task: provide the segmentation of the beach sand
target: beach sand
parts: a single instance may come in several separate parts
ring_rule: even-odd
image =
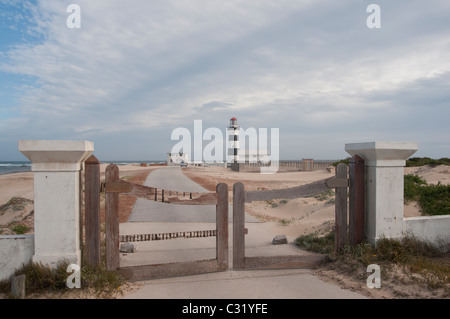
[[[315,197],[294,199],[286,201],[276,200],[272,201],[256,202],[246,204],[246,210],[249,214],[266,223],[268,229],[274,234],[284,234],[290,243],[300,235],[314,233],[323,234],[331,230],[334,225],[334,195],[332,190]],[[238,173],[223,167],[191,167],[182,169],[184,174],[210,191],[214,191],[217,183],[224,183],[228,184],[231,199],[233,183],[242,182],[247,190],[262,190],[287,188],[307,184],[315,181],[334,176],[334,169],[306,172],[286,172],[269,175],[264,175],[256,173]],[[364,292],[367,296],[375,298],[405,298],[417,296],[418,287],[411,285],[397,285],[395,289],[374,290],[370,291],[361,284],[361,280],[355,280],[339,270],[321,268],[314,273],[323,280],[331,281],[344,288]],[[4,205],[13,197],[20,197],[33,201],[33,172],[28,172],[0,175],[0,206]],[[27,234],[33,233],[33,203],[26,201],[22,210],[9,210],[7,218],[5,212],[0,212],[4,216],[2,221],[8,221],[0,226],[0,235],[15,234],[11,229],[14,225],[23,224],[29,227]],[[450,184],[450,166],[440,166],[434,167],[424,166],[420,167],[405,168],[405,174],[417,174],[429,183]],[[159,167],[142,167],[132,164],[119,166],[121,178],[135,183],[142,184],[150,172]],[[136,198],[121,193],[120,198],[120,222],[126,222]],[[405,216],[420,216],[421,212],[415,202],[405,205]],[[433,297],[432,292],[423,291],[421,298]],[[101,179],[104,179],[104,172],[107,164],[101,164]],[[102,220],[104,220],[104,199],[101,208]],[[136,286],[131,285],[130,292]],[[84,294],[82,298],[90,298]]]
[[[261,221],[268,222],[273,233],[286,235],[289,242],[291,242],[300,235],[314,233],[322,234],[330,230],[334,223],[334,192],[331,188],[328,193],[323,195],[318,198],[302,198],[287,200],[280,199],[269,201],[262,201],[247,203],[245,207],[247,213]],[[308,172],[286,172],[274,174],[266,174],[234,172],[226,168],[210,167],[197,167],[184,170],[185,175],[211,191],[215,190],[215,186],[219,183],[227,183],[231,198],[232,194],[233,184],[237,182],[242,182],[246,190],[258,190],[281,189],[293,187],[307,184],[334,176],[334,169]]]
[[[334,222],[333,190],[319,198],[302,198],[290,200],[285,203],[276,200],[268,202],[254,202],[246,205],[247,212],[261,220],[272,222],[275,229],[292,239],[300,235],[315,232],[322,233],[329,230]],[[214,191],[217,184],[222,182],[228,185],[231,199],[233,183],[241,181],[244,185],[246,190],[262,190],[287,188],[306,184],[323,179],[334,176],[334,169],[308,172],[286,172],[274,174],[265,174],[234,172],[227,168],[221,167],[190,167],[182,169],[184,174],[210,191]],[[19,197],[33,201],[33,172],[22,172],[0,175],[0,207],[14,197]],[[416,174],[431,184],[441,183],[446,185],[450,184],[450,166],[441,165],[434,167],[426,166],[405,168],[405,174]],[[142,167],[138,164],[119,165],[120,177],[126,180],[142,184],[149,173],[158,167]],[[5,229],[12,220],[19,222],[32,212],[32,204],[26,203],[26,214],[23,210],[9,211],[9,217],[0,218],[0,230],[4,229],[2,235],[9,233]],[[120,222],[126,222],[136,198],[126,195],[120,194]],[[420,216],[421,212],[416,202],[412,202],[405,205],[405,216]],[[101,164],[101,179],[104,180],[104,173],[108,164]],[[28,218],[27,224],[32,227],[32,219]],[[26,233],[33,233],[32,228]]]

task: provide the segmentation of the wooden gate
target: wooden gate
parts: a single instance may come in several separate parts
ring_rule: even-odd
[[[141,280],[190,275],[228,270],[228,186],[223,183],[217,185],[216,192],[202,193],[180,192],[154,188],[140,185],[119,179],[119,168],[114,164],[109,164],[105,172],[105,183],[99,185],[100,192],[105,192],[106,269],[119,272],[125,278],[131,280]],[[140,234],[124,236],[119,236],[119,192],[134,196],[169,204],[186,205],[216,205],[216,229],[204,231],[181,232],[146,234]],[[140,241],[163,240],[182,238],[211,237],[216,236],[216,255],[215,259],[134,266],[120,267],[120,257],[119,246],[121,241]],[[100,248],[98,244],[89,243],[86,236],[86,248],[92,252]],[[90,223],[86,217],[86,230]],[[90,263],[95,264],[99,258]]]
[[[365,176],[364,161],[360,156],[356,155],[349,160],[348,171],[346,165],[342,163],[337,165],[336,170],[335,177],[331,178],[326,181],[326,185],[331,188],[335,188],[335,245],[336,251],[341,250],[347,244],[353,246],[359,244],[365,239],[364,235],[365,215],[365,197],[364,180]]]
[[[278,199],[292,199],[312,196],[332,188],[336,188],[335,197],[335,234],[336,250],[340,250],[347,243],[354,245],[360,243],[364,238],[364,161],[356,155],[349,163],[350,171],[350,179],[347,173],[347,165],[339,164],[336,168],[336,176],[309,184],[286,189],[261,191],[245,191],[244,185],[239,182],[234,184],[233,189],[233,269],[264,269],[299,268],[311,268],[316,266],[325,258],[321,255],[307,255],[303,256],[295,255],[252,257],[245,257],[245,236],[248,232],[245,228],[245,203]],[[350,218],[350,243],[347,239],[347,190],[350,186],[350,200],[349,204]]]
[[[99,190],[105,193],[106,205],[106,269],[122,273],[125,278],[133,280],[151,279],[223,271],[228,270],[228,186],[223,183],[217,185],[216,192],[202,193],[183,193],[148,187],[120,180],[118,167],[112,163],[106,168],[105,183],[100,185],[99,161],[92,155],[86,162],[85,203],[85,240],[84,257],[87,262],[95,266],[100,265],[99,214]],[[349,163],[349,174],[345,164],[339,164],[336,168],[336,176],[306,185],[280,190],[254,191],[246,191],[242,182],[233,185],[233,269],[313,268],[325,257],[321,255],[293,255],[262,257],[245,257],[245,250],[245,203],[277,199],[291,199],[312,196],[332,188],[336,188],[335,211],[335,232],[336,250],[340,250],[346,244],[355,245],[364,240],[364,221],[365,215],[364,192],[364,161],[356,155]],[[120,192],[169,204],[192,205],[216,205],[216,230],[132,235],[126,237],[119,237],[118,201]],[[120,267],[119,250],[120,241],[139,241],[172,239],[181,237],[190,238],[216,236],[216,259],[138,266]],[[347,206],[349,210],[349,218],[347,219]],[[347,191],[348,187],[350,192],[349,197]]]

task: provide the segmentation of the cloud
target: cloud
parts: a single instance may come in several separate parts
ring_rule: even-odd
[[[191,127],[194,119],[203,119],[206,126],[224,127],[232,116],[237,116],[241,125],[249,127],[279,127],[285,145],[293,145],[304,136],[325,142],[301,146],[314,148],[323,147],[334,151],[311,151],[323,156],[336,154],[335,144],[344,149],[342,141],[358,136],[369,140],[380,138],[421,137],[406,122],[421,119],[425,130],[442,132],[427,113],[449,115],[445,102],[448,97],[448,75],[450,71],[448,5],[445,1],[436,1],[432,7],[418,1],[403,3],[379,1],[382,12],[382,29],[370,30],[365,26],[367,1],[243,1],[143,1],[77,1],[81,9],[81,29],[69,29],[66,25],[66,4],[56,0],[43,0],[35,4],[26,1],[28,10],[26,15],[19,12],[10,27],[20,27],[23,21],[27,21],[26,30],[35,40],[28,40],[4,51],[0,68],[4,76],[8,74],[22,75],[35,80],[24,87],[16,106],[17,116],[12,119],[0,119],[0,132],[11,138],[22,138],[25,129],[37,138],[89,138],[100,143],[103,150],[113,145],[106,137],[122,134],[131,137],[156,134],[162,140],[154,150],[155,157],[171,147],[170,131],[178,126]],[[298,154],[289,147],[283,151],[288,158]],[[136,155],[143,145],[134,141]],[[441,126],[443,120],[436,119]]]

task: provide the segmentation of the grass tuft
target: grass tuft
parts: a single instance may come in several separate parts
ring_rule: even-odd
[[[324,254],[329,254],[333,252],[335,248],[335,236],[334,232],[330,232],[324,236],[320,236],[320,237],[315,234],[310,234],[301,236],[295,239],[294,243],[298,246],[306,249],[306,250]]]
[[[29,227],[25,225],[21,224],[18,224],[14,226],[10,229],[13,230],[17,235],[21,235],[26,233],[29,229]]]
[[[18,211],[23,210],[28,203],[33,202],[30,200],[25,198],[19,197],[12,197],[8,202],[0,206],[0,213],[2,213],[8,210],[8,209],[12,209],[14,211]]]
[[[40,263],[31,262],[16,271],[14,275],[16,276],[24,274],[26,278],[26,291],[27,295],[38,293],[57,292],[64,293],[74,290],[68,288],[66,284],[67,278],[72,274],[66,270],[70,263],[66,261],[57,264],[56,268],[51,268],[47,265]],[[98,268],[87,265],[83,265],[80,270],[81,282],[81,289],[92,289],[98,297],[108,297],[117,292],[119,287],[123,285],[125,281],[120,275],[114,272],[107,271],[102,268]],[[8,294],[10,293],[11,284],[10,280],[2,280],[0,283],[0,292]]]
[[[334,195],[335,195],[334,191],[330,189],[330,190],[325,191],[317,194],[312,197],[320,201],[326,201],[326,203],[330,203],[333,202],[334,204]]]
[[[340,252],[335,252],[334,232],[331,232],[326,235],[320,237],[315,234],[300,236],[294,241],[296,245],[310,251],[326,254],[329,262],[342,261],[350,265],[357,263],[361,264],[365,267],[371,264],[385,265],[387,269],[391,265],[397,265],[403,267],[412,273],[421,275],[426,285],[430,288],[444,288],[449,295],[450,293],[450,256],[448,251],[448,246],[443,245],[434,245],[428,242],[422,241],[414,237],[408,236],[400,240],[389,239],[383,238],[377,241],[376,247],[366,242],[361,243],[355,246],[346,245]]]

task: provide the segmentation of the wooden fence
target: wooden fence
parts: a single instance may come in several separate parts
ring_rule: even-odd
[[[285,172],[308,171],[323,170],[328,168],[334,163],[331,161],[320,161],[306,160],[301,161],[279,161],[276,163],[278,166],[278,172]],[[271,165],[270,163],[255,162],[257,163],[231,163],[230,167],[235,171],[242,172],[255,172],[259,173],[261,171],[261,167],[267,167]]]

